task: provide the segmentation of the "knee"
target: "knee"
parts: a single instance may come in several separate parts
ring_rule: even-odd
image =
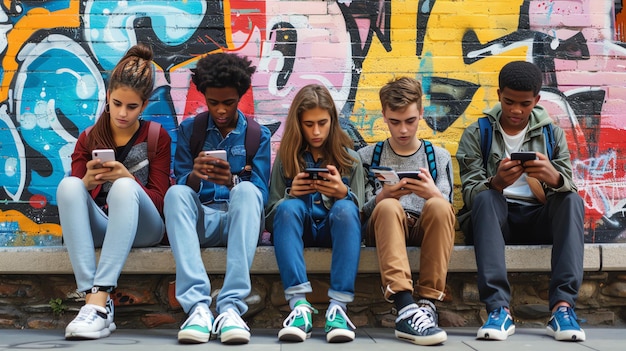
[[[357,226],[360,227],[360,223],[359,210],[356,204],[351,200],[343,199],[335,202],[329,212],[329,217],[331,221],[339,221],[343,222],[347,224],[356,223]]]
[[[260,191],[252,182],[248,181],[241,182],[231,189],[230,196],[230,201],[233,202],[241,201],[248,205],[252,205],[255,201],[262,206],[262,196]]]
[[[376,205],[374,210],[372,213],[372,217],[383,216],[384,218],[388,216],[404,216],[404,210],[401,204],[397,199],[391,198],[386,198],[381,201]]]
[[[61,202],[65,200],[75,200],[77,195],[82,192],[86,193],[86,188],[82,180],[77,177],[71,176],[62,179],[57,188],[57,201]]]
[[[194,191],[187,185],[172,185],[167,191],[164,198],[164,213],[167,213],[168,211],[172,211],[179,212],[182,205],[183,199],[191,198],[195,195]]]
[[[306,212],[306,207],[304,201],[297,199],[288,199],[281,202],[276,208],[276,215],[275,213],[276,218],[285,219],[289,220],[291,218],[301,218]]]
[[[427,200],[424,205],[422,212],[431,212],[437,216],[446,217],[446,218],[450,217],[454,217],[454,211],[451,204],[447,200],[443,198],[438,197],[434,197]]]

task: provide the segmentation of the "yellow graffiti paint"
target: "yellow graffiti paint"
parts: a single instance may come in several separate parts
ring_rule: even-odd
[[[19,226],[21,233],[31,236],[34,235],[50,235],[60,237],[62,236],[61,225],[51,223],[37,224],[20,212],[15,210],[10,210],[4,211],[0,210],[0,223],[9,222],[17,222]]]

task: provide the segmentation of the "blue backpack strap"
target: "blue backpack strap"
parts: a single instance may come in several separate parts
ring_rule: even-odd
[[[437,175],[436,160],[432,143],[426,140],[423,140],[425,151],[427,158],[429,171],[433,180],[437,180]]]
[[[376,143],[372,156],[371,165],[370,163],[370,168],[374,168],[379,166],[380,162],[380,158],[382,153],[382,149],[384,145],[384,141],[380,141]]]
[[[556,147],[556,142],[553,133],[553,126],[552,124],[548,124],[543,127],[544,138],[546,145],[546,150],[549,160],[552,160],[554,155],[553,155],[555,147]]]
[[[492,141],[492,127],[488,117],[482,117],[478,119],[480,137],[480,141],[481,151],[483,159],[483,166],[486,171],[487,168],[487,162],[489,153],[490,153]]]

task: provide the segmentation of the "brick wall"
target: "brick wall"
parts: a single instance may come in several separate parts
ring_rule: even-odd
[[[178,123],[204,109],[202,98],[190,84],[189,74],[199,56],[225,50],[248,56],[258,68],[252,87],[240,107],[272,129],[274,153],[280,144],[284,117],[294,93],[306,83],[322,83],[330,89],[340,109],[343,121],[358,145],[387,138],[376,95],[380,86],[395,76],[408,75],[422,79],[425,89],[425,113],[419,135],[455,153],[462,130],[496,102],[496,74],[506,62],[522,59],[537,63],[546,75],[541,99],[558,125],[566,130],[577,182],[586,206],[586,242],[623,242],[625,183],[623,150],[626,144],[623,138],[626,87],[623,0],[513,0],[263,1],[103,1],[39,1],[0,3],[0,241],[0,246],[59,245],[61,236],[55,201],[56,184],[69,172],[70,158],[77,135],[92,124],[102,107],[107,73],[130,46],[140,41],[153,46],[158,72],[153,98],[143,117],[163,124],[174,138]],[[455,206],[461,206],[457,188]]]

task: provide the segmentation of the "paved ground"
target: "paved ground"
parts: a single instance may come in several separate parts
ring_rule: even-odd
[[[110,337],[98,340],[84,341],[64,341],[62,330],[20,330],[0,329],[0,351],[9,350],[43,350],[48,349],[63,350],[67,349],[96,351],[105,350],[127,350],[131,351],[148,350],[152,351],[169,350],[227,350],[240,349],[259,351],[346,351],[350,350],[369,351],[378,350],[395,351],[414,350],[489,351],[493,350],[520,351],[541,351],[545,350],[556,351],[566,350],[571,351],[588,351],[592,350],[613,351],[626,351],[626,328],[586,328],[587,341],[578,343],[558,342],[545,335],[544,329],[517,329],[515,334],[503,342],[474,340],[476,328],[447,328],[448,339],[445,344],[428,348],[415,345],[395,339],[392,329],[384,329],[358,328],[355,342],[343,344],[326,344],[323,331],[315,328],[312,338],[303,343],[281,343],[276,340],[277,331],[269,329],[253,329],[250,345],[232,346],[222,345],[215,339],[206,344],[194,345],[179,345],[176,340],[176,330],[117,330]]]

